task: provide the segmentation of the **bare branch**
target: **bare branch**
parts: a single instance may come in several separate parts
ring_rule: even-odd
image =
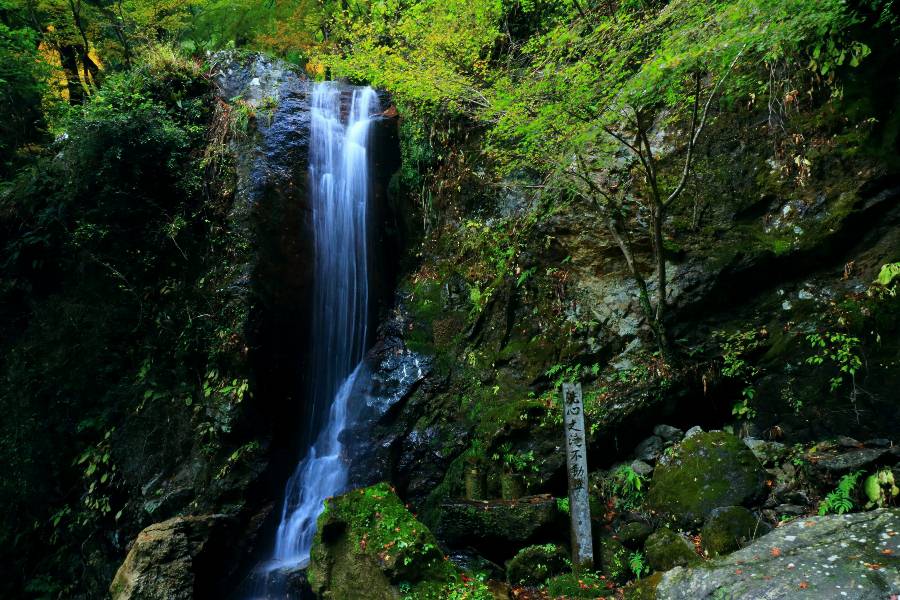
[[[672,203],[684,190],[691,168],[693,157],[693,151],[700,136],[705,128],[712,100],[717,96],[722,85],[734,68],[747,47],[746,44],[737,54],[716,84],[705,103],[699,125],[696,125],[696,113],[699,101],[700,89],[700,82],[698,73],[697,86],[694,102],[694,114],[692,120],[692,129],[688,144],[688,149],[682,176],[678,184],[663,204],[666,206]]]

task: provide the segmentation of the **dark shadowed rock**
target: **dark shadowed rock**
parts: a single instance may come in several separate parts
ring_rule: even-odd
[[[646,540],[653,533],[653,528],[648,524],[642,521],[632,521],[619,527],[616,532],[616,536],[623,545],[635,550],[641,548]]]
[[[733,600],[781,599],[788,600],[818,600],[827,598],[859,600],[886,600],[900,593],[900,509],[886,509],[866,513],[810,518],[780,527],[745,548],[725,557],[696,568],[678,568],[666,573],[657,589],[657,597],[669,600],[698,600],[726,598]]]
[[[468,543],[480,548],[486,545],[500,544],[508,548],[510,543],[534,541],[543,533],[554,529],[560,517],[555,498],[548,496],[533,496],[511,501],[495,501],[487,502],[458,500],[445,502],[440,506],[435,531],[438,538],[452,546],[456,546]]]
[[[663,440],[661,437],[654,435],[643,440],[635,449],[635,456],[638,460],[651,462],[655,462],[662,453],[664,446]]]
[[[664,424],[659,424],[654,427],[653,431],[654,435],[661,437],[664,441],[672,443],[680,441],[684,436],[684,432],[676,427]]]
[[[872,464],[888,452],[885,448],[873,448],[867,449],[852,450],[830,457],[820,459],[815,465],[829,472],[840,473],[860,469]]]

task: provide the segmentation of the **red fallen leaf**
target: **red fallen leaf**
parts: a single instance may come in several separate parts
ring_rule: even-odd
[[[736,575],[741,575],[743,573],[742,569],[736,569],[735,572]]]
[[[468,575],[462,574],[461,577],[462,581],[466,583],[473,581],[473,578],[466,576]]]
[[[809,583],[806,581],[801,581],[799,585],[800,589],[806,589],[809,587]]]
[[[771,556],[776,558],[780,556],[781,556],[782,553],[780,549],[781,548],[773,547],[770,552]]]

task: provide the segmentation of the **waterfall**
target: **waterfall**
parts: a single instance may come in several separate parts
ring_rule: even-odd
[[[370,87],[354,89],[346,123],[342,119],[341,90],[333,83],[314,84],[311,106],[309,176],[315,240],[315,269],[312,323],[312,347],[309,427],[318,428],[318,436],[288,482],[274,549],[272,568],[307,564],[317,523],[325,498],[344,492],[348,478],[348,467],[339,436],[347,425],[349,399],[360,371],[367,338],[368,292],[366,217],[369,192],[367,141],[372,114],[378,110],[377,96]]]

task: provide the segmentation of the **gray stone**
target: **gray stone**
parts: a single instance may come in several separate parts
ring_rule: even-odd
[[[802,490],[797,490],[792,489],[786,490],[776,491],[775,495],[781,503],[801,505],[807,506],[811,504],[810,500],[806,492]]]
[[[664,441],[673,443],[681,440],[684,436],[684,432],[676,427],[664,424],[660,424],[655,426],[653,431],[654,435],[661,437]]]
[[[837,439],[837,443],[841,446],[847,448],[859,448],[863,445],[857,440],[853,438],[846,436],[839,436]]]
[[[641,460],[635,460],[630,465],[633,470],[638,474],[646,477],[653,473],[654,467]]]
[[[215,563],[217,552],[220,560],[227,556],[229,545],[227,541],[232,520],[224,515],[177,517],[146,527],[137,537],[125,560],[119,568],[110,586],[110,594],[113,600],[189,600],[196,597],[216,597],[216,579],[198,566]]]
[[[900,509],[884,509],[872,512],[811,518],[793,522],[778,528],[739,551],[696,568],[677,568],[664,575],[657,589],[656,597],[671,600],[755,600],[762,599],[819,600],[827,598],[861,600],[887,600],[900,591]]]
[[[654,462],[661,456],[664,446],[663,440],[661,437],[654,435],[643,440],[635,449],[635,455],[638,460]]]
[[[745,438],[744,443],[748,446],[759,461],[765,465],[775,464],[781,460],[787,454],[787,449],[785,445],[778,442],[762,440],[755,438]]]
[[[694,426],[687,430],[684,436],[684,439],[688,439],[700,433],[703,433],[703,429],[699,426]]]
[[[808,513],[809,511],[808,507],[794,504],[780,504],[775,507],[775,511],[779,516],[783,515],[800,516]]]
[[[885,438],[877,438],[865,441],[865,446],[869,447],[878,448],[890,448],[892,445],[892,441]]]
[[[878,448],[864,449],[854,450],[830,457],[820,459],[817,463],[817,466],[831,472],[840,473],[863,468],[868,466],[873,463],[887,453],[888,449]]]

